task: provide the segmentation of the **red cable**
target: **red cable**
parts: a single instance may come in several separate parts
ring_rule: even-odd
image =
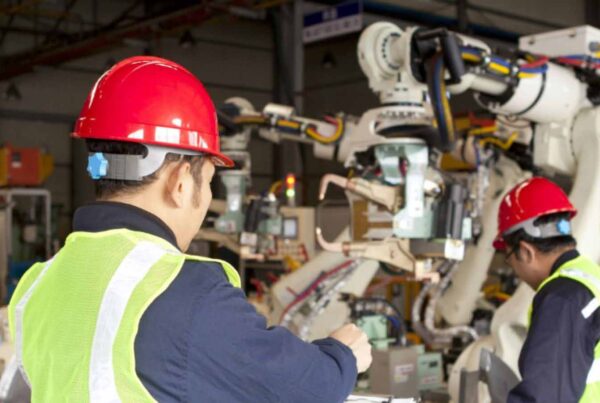
[[[527,63],[519,65],[519,67],[532,68],[539,67],[545,64],[549,61],[549,58],[545,56],[544,56],[539,59],[532,62]]]
[[[286,287],[286,290],[296,297],[298,297],[298,293],[297,293],[292,289],[290,287]]]
[[[280,322],[281,322],[289,310],[294,306],[308,297],[317,287],[321,283],[326,279],[336,273],[352,264],[354,260],[350,260],[343,263],[331,270],[320,275],[314,283],[308,288],[297,296],[284,310],[280,318]]]
[[[257,291],[257,296],[261,299],[264,294],[264,289],[262,283],[257,279],[250,279],[250,283],[254,285]]]
[[[494,119],[484,118],[480,118],[476,116],[471,112],[470,111],[468,115],[471,125],[478,126],[486,127],[490,126],[494,126],[496,123]]]
[[[308,254],[307,249],[303,243],[299,245],[300,250],[300,254],[301,253],[303,257],[305,262],[309,260],[309,258]]]
[[[558,57],[556,60],[561,63],[576,66],[581,67],[583,63],[583,60],[573,60],[566,58]]]

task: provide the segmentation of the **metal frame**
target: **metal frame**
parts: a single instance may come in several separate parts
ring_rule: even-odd
[[[13,201],[14,197],[26,196],[34,198],[39,197],[45,198],[45,240],[46,258],[51,258],[51,196],[50,191],[46,189],[24,188],[9,188],[7,189],[0,189],[0,197],[4,198],[7,204],[5,208],[7,211],[7,215],[5,231],[7,257],[11,257],[13,252],[12,239],[12,218],[13,210],[15,205]]]

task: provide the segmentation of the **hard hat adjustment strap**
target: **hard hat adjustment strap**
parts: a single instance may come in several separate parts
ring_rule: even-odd
[[[539,238],[541,239],[554,237],[572,235],[570,221],[564,218],[538,225],[533,224],[538,217],[534,217],[514,226],[507,231],[503,233],[503,236],[509,235],[521,229],[525,231],[525,233],[534,238]]]
[[[140,181],[145,177],[154,173],[162,166],[168,153],[197,156],[202,154],[189,150],[184,150],[166,147],[145,145],[149,151],[145,157],[141,155],[119,154],[95,152],[89,154],[87,171],[94,180],[104,179]]]

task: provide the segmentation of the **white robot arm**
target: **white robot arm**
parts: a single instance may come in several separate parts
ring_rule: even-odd
[[[488,47],[479,41],[441,30],[435,43],[430,45],[438,54],[444,46],[442,38],[455,35],[466,68],[458,81],[456,67],[452,73],[444,72],[444,64],[457,64],[451,55],[441,53],[442,82],[449,77],[452,82],[446,88],[440,83],[438,93],[442,99],[435,99],[435,91],[430,91],[439,129],[452,135],[445,109],[445,89],[454,94],[472,90],[481,105],[493,113],[518,117],[529,121],[534,125],[533,144],[533,165],[547,174],[560,173],[574,178],[570,199],[580,212],[574,221],[574,234],[581,252],[600,262],[600,250],[597,246],[600,224],[600,111],[598,99],[598,61],[596,52],[600,38],[600,31],[589,27],[581,27],[557,32],[521,38],[520,51],[544,55],[536,59],[509,61],[493,55]],[[411,28],[403,30],[388,23],[376,23],[364,32],[359,45],[359,57],[372,89],[379,92],[382,100],[393,99],[403,92],[412,93],[424,81],[419,70],[429,47],[418,41],[425,36],[436,36]],[[477,246],[470,246],[451,283],[439,303],[439,313],[450,325],[459,326],[469,322],[494,253],[491,242],[496,230],[496,210],[502,194],[527,175],[514,162],[504,159],[498,162],[487,194],[483,217],[484,231]],[[526,313],[534,292],[526,285],[521,284],[514,296],[497,311],[492,322],[492,335],[475,343],[461,355],[453,370],[449,384],[451,394],[456,401],[461,368],[477,366],[481,347],[490,348],[518,374],[517,359],[524,338]],[[486,401],[486,391],[480,391],[479,401]]]
[[[426,79],[423,72],[424,65],[437,54],[443,59],[439,62],[445,71],[444,76],[450,83],[447,88],[450,93],[461,93],[469,90],[474,91],[482,104],[494,114],[518,116],[536,123],[558,123],[571,119],[583,108],[591,105],[586,92],[587,86],[570,67],[545,59],[543,65],[537,66],[524,60],[510,61],[494,55],[486,44],[476,39],[449,32],[444,29],[427,30],[413,27],[404,30],[390,23],[380,22],[369,26],[362,34],[358,48],[360,65],[369,79],[369,86],[380,95],[382,103],[407,102],[422,103],[421,95],[426,88]],[[535,51],[535,46],[530,46],[530,51]],[[453,42],[446,38],[454,38]]]

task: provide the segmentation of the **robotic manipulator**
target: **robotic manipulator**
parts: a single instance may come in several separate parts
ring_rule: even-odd
[[[472,90],[481,106],[494,114],[513,116],[539,124],[534,139],[538,166],[567,171],[575,163],[566,157],[557,164],[548,160],[552,149],[569,149],[570,140],[563,131],[582,107],[593,105],[593,77],[583,75],[584,69],[574,73],[573,63],[586,64],[569,58],[539,56],[523,51],[509,59],[494,55],[484,42],[442,29],[408,28],[404,30],[393,24],[384,22],[371,25],[363,32],[358,45],[359,62],[369,81],[370,88],[379,96],[382,106],[367,111],[358,119],[341,114],[317,120],[296,116],[292,107],[268,104],[262,112],[255,112],[248,102],[238,98],[229,100],[219,116],[225,135],[223,146],[232,158],[245,162],[240,170],[224,173],[222,179],[228,191],[227,207],[215,226],[220,232],[242,232],[244,187],[249,175],[249,157],[245,150],[252,128],[257,128],[261,137],[273,142],[288,140],[311,144],[317,157],[338,160],[355,173],[348,178],[329,174],[322,177],[320,199],[324,198],[330,184],[346,190],[352,213],[350,241],[332,242],[325,240],[317,226],[317,239],[323,250],[342,253],[349,257],[378,260],[392,269],[410,272],[417,278],[437,278],[436,260],[463,260],[466,241],[478,235],[482,201],[487,179],[483,176],[450,177],[439,168],[442,155],[469,147],[474,165],[479,166],[486,154],[476,141],[468,143],[456,137],[448,95]],[[261,231],[276,235],[278,230],[275,201],[272,197],[262,202],[263,216],[269,218]]]

